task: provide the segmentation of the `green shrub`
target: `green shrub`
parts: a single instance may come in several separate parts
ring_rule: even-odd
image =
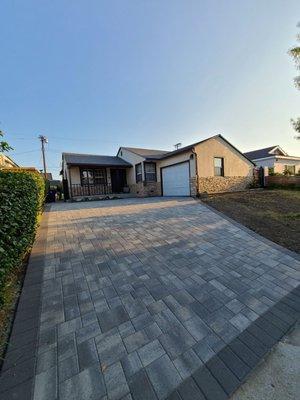
[[[37,224],[37,218],[42,209],[44,201],[44,194],[45,186],[43,177],[37,173],[18,170],[0,170],[0,257],[1,261],[0,266],[0,305],[4,302],[3,295],[5,286],[6,278],[13,269],[18,267],[29,250],[34,240]]]

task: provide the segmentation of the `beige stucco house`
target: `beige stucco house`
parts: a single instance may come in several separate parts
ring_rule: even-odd
[[[70,198],[77,198],[89,196],[104,196],[115,193],[121,193],[128,196],[195,196],[202,193],[210,193],[243,190],[249,186],[253,179],[253,163],[221,135],[217,135],[174,151],[169,151],[124,147],[120,147],[116,156],[103,156],[68,153],[62,153],[62,171],[65,189],[67,186]]]
[[[277,173],[283,173],[287,170],[290,175],[295,175],[295,173],[299,173],[300,169],[300,157],[288,155],[279,145],[276,145],[265,148],[248,152],[244,154],[250,159],[259,167],[263,167],[267,174],[272,172]]]

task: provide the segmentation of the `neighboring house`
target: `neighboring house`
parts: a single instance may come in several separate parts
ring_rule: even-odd
[[[46,180],[52,181],[53,180],[52,173],[47,172],[46,175]],[[42,174],[44,175],[43,171]]]
[[[18,168],[23,171],[37,173],[37,174],[41,174],[41,173],[36,167],[30,166],[25,166]]]
[[[15,168],[19,168],[18,164],[17,164],[8,156],[3,153],[0,153],[0,169],[6,169]]]
[[[292,175],[299,172],[300,168],[300,157],[293,156],[289,156],[280,146],[276,145],[277,146],[273,146],[257,150],[244,153],[244,155],[253,161],[257,166],[266,167],[269,169],[269,172],[282,173],[287,170]]]
[[[120,147],[115,157],[66,153],[62,153],[62,172],[65,183],[68,187],[70,197],[82,196],[103,195],[111,193],[130,193],[139,196],[195,196],[200,193],[210,193],[243,190],[249,186],[253,179],[253,171],[254,163],[233,146],[222,135],[217,135],[171,152],[167,151],[125,147]]]

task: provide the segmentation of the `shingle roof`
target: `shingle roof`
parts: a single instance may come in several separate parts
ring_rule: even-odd
[[[147,159],[158,159],[170,152],[163,150],[147,149],[141,148],[125,147],[121,147],[131,152]]]
[[[65,161],[67,164],[86,165],[110,166],[116,166],[129,167],[132,165],[131,164],[121,158],[114,156],[95,155],[87,154],[67,153],[63,153],[63,157]]]
[[[278,146],[276,144],[275,146],[271,146],[266,148],[256,150],[244,153],[244,155],[252,160],[262,158],[269,157],[273,155],[269,152]]]
[[[215,138],[221,138],[233,148],[240,154],[250,161],[253,165],[254,164],[250,158],[245,154],[244,154],[240,151],[234,146],[226,139],[220,134],[216,134],[218,135],[215,135],[199,141],[173,151],[169,151],[146,149],[137,148],[123,147],[122,148],[126,149],[145,158],[147,160],[157,160],[167,158],[177,154],[183,153],[183,152],[191,150],[197,145],[201,143],[209,140]]]

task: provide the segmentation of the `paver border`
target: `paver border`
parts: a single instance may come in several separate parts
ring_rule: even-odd
[[[22,400],[32,399],[33,392],[37,352],[36,340],[37,341],[41,310],[41,298],[43,275],[44,271],[42,266],[44,262],[46,249],[49,213],[51,209],[51,205],[46,205],[36,235],[26,270],[24,279],[13,320],[10,334],[8,340],[8,345],[5,352],[0,377],[0,396],[2,400],[22,398]]]
[[[299,285],[263,314],[226,346],[194,372],[191,376],[185,380],[168,396],[166,400],[189,400],[193,399],[206,400],[226,400],[243,384],[259,363],[269,354],[272,349],[288,332],[292,330],[299,320],[300,312],[300,285]]]

